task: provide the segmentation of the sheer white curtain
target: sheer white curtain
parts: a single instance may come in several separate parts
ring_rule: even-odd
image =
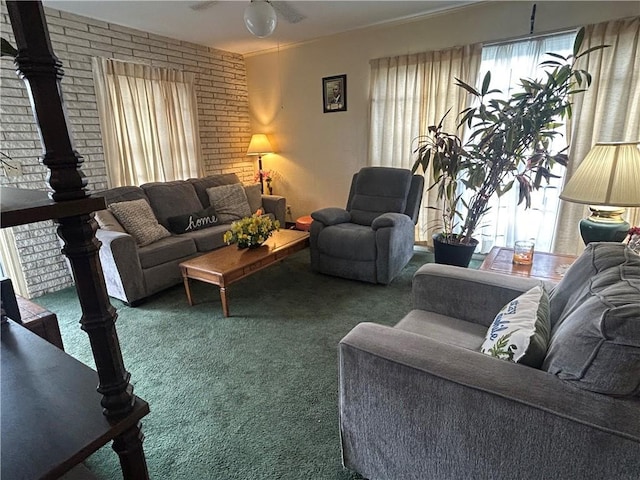
[[[146,182],[174,180],[200,176],[202,171],[196,100],[193,74],[102,58],[94,57],[92,62],[109,187],[128,185],[139,185]]]
[[[592,76],[592,85],[587,92],[574,98],[573,117],[570,124],[571,136],[569,156],[568,178],[573,173],[595,143],[599,141],[640,141],[640,17],[592,25],[586,27],[583,49],[604,44],[611,47],[593,52],[587,57],[580,58],[578,66],[590,72]],[[588,214],[586,205],[561,202],[560,214],[558,220],[558,233],[554,247],[555,252],[579,254],[583,250],[584,246],[579,234],[578,222]],[[625,218],[632,225],[640,225],[640,209],[628,209]]]
[[[22,265],[18,253],[14,234],[11,228],[0,229],[0,268],[2,275],[11,278],[13,287],[16,293],[26,298],[29,298],[29,294]]]
[[[426,134],[428,126],[437,124],[450,107],[451,111],[444,124],[447,131],[454,132],[457,124],[457,113],[467,106],[468,96],[465,91],[454,84],[456,76],[468,83],[475,84],[481,57],[481,45],[477,44],[440,51],[371,60],[369,161],[369,165],[405,168],[411,168],[415,160],[412,142],[417,136]],[[425,192],[417,230],[417,240],[429,240],[432,233],[440,230],[439,214],[427,206],[437,206],[434,192]],[[431,184],[433,178],[425,177],[426,187]]]
[[[491,208],[483,219],[481,226],[474,235],[481,242],[480,251],[487,252],[494,246],[512,246],[515,239],[534,239],[537,250],[550,251],[552,245],[559,200],[558,196],[561,179],[553,179],[549,185],[544,184],[541,189],[532,193],[532,205],[530,209],[525,210],[523,205],[518,205],[518,191],[516,186],[501,197],[494,197],[490,203]],[[566,56],[571,53],[576,32],[549,36],[482,47],[482,62],[477,86],[478,90],[486,72],[491,70],[491,87],[499,89],[505,97],[519,90],[520,78],[544,78],[544,69],[538,64],[551,58],[544,53],[551,52]],[[554,141],[552,150],[559,151],[567,145],[565,127],[560,127],[556,130],[561,134]],[[564,168],[558,167],[553,173],[563,175]]]

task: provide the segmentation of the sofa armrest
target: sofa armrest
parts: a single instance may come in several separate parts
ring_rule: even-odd
[[[323,226],[328,226],[337,224],[350,222],[351,218],[349,212],[344,209],[335,207],[330,207],[315,211],[311,213],[311,217],[315,220],[325,225]]]
[[[99,229],[95,232],[97,239],[102,243],[99,254],[108,294],[131,305],[146,296],[146,289],[142,269],[139,258],[137,245],[133,237],[128,234],[109,230]]]
[[[404,214],[399,213],[387,212],[375,218],[371,225],[372,230],[377,230],[381,228],[392,227],[409,225],[412,230],[414,225],[410,217]]]
[[[262,194],[262,205],[264,209],[265,213],[270,213],[280,222],[280,226],[284,228],[286,221],[286,198],[282,196],[274,195],[268,195]]]
[[[426,264],[419,268],[414,275],[412,286],[413,308],[424,310],[484,325],[488,327],[502,307],[521,294],[533,287],[542,284],[541,280],[524,277],[518,277],[467,268],[438,264]]]
[[[339,412],[344,464],[368,478],[634,478],[638,464],[637,456],[640,452],[640,398],[616,398],[581,390],[546,372],[494,358],[477,352],[439,342],[407,331],[369,323],[360,323],[339,343]],[[418,477],[405,472],[421,472]]]

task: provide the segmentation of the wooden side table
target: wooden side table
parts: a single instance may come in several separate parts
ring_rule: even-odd
[[[574,261],[578,257],[571,255],[565,255],[534,251],[533,261],[532,265],[521,265],[513,263],[513,249],[504,247],[493,247],[479,268],[481,270],[491,271],[499,273],[517,276],[538,278],[544,280],[550,280],[556,282],[560,281],[568,268]]]
[[[16,298],[20,312],[21,317],[21,323],[27,328],[52,344],[63,350],[64,350],[62,339],[56,314],[47,310],[33,302],[17,295]]]

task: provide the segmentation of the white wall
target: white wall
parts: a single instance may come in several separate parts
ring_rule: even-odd
[[[263,157],[264,168],[277,170],[281,177],[274,184],[274,193],[285,195],[292,207],[293,219],[325,206],[345,206],[352,174],[367,163],[369,67],[369,59],[440,49],[477,42],[489,42],[527,35],[533,2],[488,2],[451,12],[390,26],[365,29],[271,52],[246,57],[250,112],[253,133],[268,133],[279,153]],[[555,31],[640,14],[638,2],[538,2],[535,27],[535,33]],[[347,74],[348,111],[323,114],[321,80],[325,76]]]

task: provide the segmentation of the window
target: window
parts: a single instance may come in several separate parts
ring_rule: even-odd
[[[102,58],[93,58],[93,67],[108,180],[111,187],[126,185],[139,185],[147,182],[176,180],[200,176],[201,168],[199,134],[193,74]]]
[[[480,247],[482,252],[487,252],[494,246],[512,246],[515,240],[524,239],[535,239],[537,250],[551,251],[557,216],[559,209],[559,195],[565,169],[557,164],[553,172],[561,178],[551,179],[550,185],[543,184],[539,191],[532,192],[532,204],[530,209],[525,210],[523,205],[518,206],[518,192],[516,187],[501,197],[493,197],[491,206],[475,236],[481,241]],[[481,64],[478,78],[480,83],[486,72],[491,71],[492,87],[500,90],[506,96],[518,90],[521,78],[544,78],[544,71],[540,63],[551,58],[544,53],[550,52],[565,56],[571,54],[576,33],[570,33],[550,36],[483,47]],[[552,145],[552,151],[559,151],[567,146],[566,127],[562,126],[556,130],[561,134],[556,136]]]

